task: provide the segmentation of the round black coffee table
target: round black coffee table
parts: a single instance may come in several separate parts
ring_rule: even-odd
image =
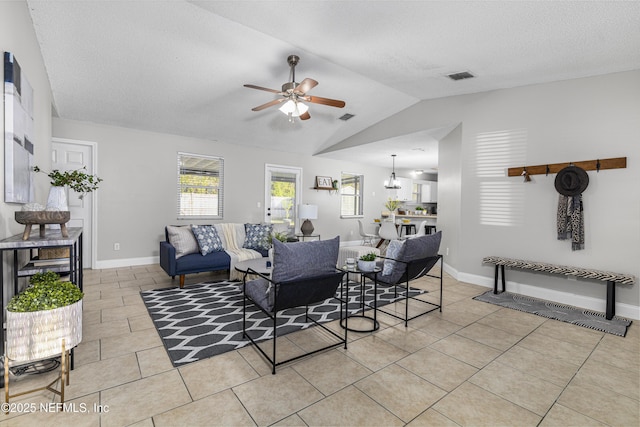
[[[257,273],[262,274],[266,276],[270,276],[272,270],[271,259],[267,257],[263,257],[237,262],[234,266],[236,270],[240,272],[245,273],[250,269]]]

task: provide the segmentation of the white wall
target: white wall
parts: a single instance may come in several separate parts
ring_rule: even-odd
[[[50,86],[27,6],[25,2],[11,1],[9,2],[0,2],[0,60],[4,61],[4,52],[12,52],[19,63],[22,71],[29,81],[33,89],[34,95],[34,123],[35,127],[34,156],[35,163],[47,171],[51,163],[51,105],[52,99]],[[22,231],[24,227],[14,221],[14,212],[22,207],[22,204],[4,203],[4,149],[0,153],[0,163],[3,171],[0,175],[0,189],[2,193],[0,207],[0,235],[6,237]],[[35,198],[46,197],[49,186],[45,176],[41,174],[36,181]],[[2,146],[4,147],[4,100],[0,105],[0,126],[2,138]],[[4,68],[0,68],[0,73],[4,73]],[[4,86],[0,89],[4,94]]]
[[[340,219],[340,196],[333,192],[313,190],[315,175],[329,176],[338,180],[342,171],[364,174],[365,207],[365,221],[370,222],[379,216],[387,197],[382,184],[388,172],[387,168],[372,167],[360,164],[286,153],[265,149],[248,148],[230,144],[83,122],[57,119],[53,120],[53,135],[57,137],[97,142],[99,175],[104,180],[98,191],[98,223],[97,250],[98,268],[113,266],[157,262],[159,241],[164,240],[164,225],[191,223],[176,219],[176,165],[178,151],[200,154],[222,156],[225,160],[225,205],[223,222],[264,222],[264,207],[257,208],[258,203],[264,204],[265,163],[303,167],[303,203],[318,204],[320,217],[312,222],[323,239],[340,235],[342,243],[359,241],[356,219]],[[114,251],[113,245],[120,242],[121,251]],[[199,223],[211,223],[211,221],[193,221]]]
[[[52,96],[49,82],[26,3],[21,1],[0,1],[0,60],[4,61],[4,52],[12,52],[16,58],[33,89],[34,95],[34,124],[35,128],[34,153],[35,164],[47,171],[51,164],[51,110]],[[21,209],[22,204],[4,203],[4,149],[0,149],[0,165],[2,169],[0,176],[0,231],[0,238],[5,238],[22,232],[25,228],[14,220],[14,212]],[[40,173],[36,180],[35,189],[36,201],[46,197],[49,186],[46,176]],[[4,263],[4,283],[12,283],[13,277],[13,264],[7,256],[0,261]],[[0,104],[0,135],[2,135],[2,147],[4,147],[4,105],[3,100]],[[3,65],[0,69],[4,81],[4,70]],[[4,305],[8,296],[5,294]],[[4,85],[0,90],[4,93]]]
[[[459,125],[439,143],[438,210],[437,230],[446,230],[442,237],[440,254],[444,255],[445,265],[449,267],[448,272],[455,275],[455,271],[450,270],[460,264],[460,245],[461,199],[461,169],[462,129]]]
[[[640,176],[640,70],[621,73],[424,101],[389,118],[342,142],[346,147],[454,123],[461,123],[461,151],[447,150],[440,144],[438,223],[442,225],[448,208],[442,187],[443,167],[456,161],[454,157],[461,156],[461,207],[459,227],[459,247],[452,248],[459,256],[449,256],[451,267],[461,273],[460,278],[485,284],[493,283],[493,268],[482,264],[483,256],[497,255],[629,273],[640,277],[640,192],[637,188]],[[521,151],[514,154],[518,160],[504,166],[520,166],[626,156],[629,162],[626,169],[589,172],[590,184],[584,193],[586,248],[581,251],[571,251],[570,243],[556,240],[556,212],[558,195],[553,186],[554,176],[534,176],[532,182],[524,184],[521,178],[501,176],[493,181],[512,187],[512,200],[518,200],[522,207],[513,214],[517,224],[509,226],[485,225],[480,220],[480,192],[483,179],[477,175],[479,135],[500,131],[519,131],[523,134]],[[558,276],[509,271],[508,279],[525,292],[561,292],[576,305],[585,306],[595,302],[604,311],[604,282],[574,281]],[[640,301],[639,284],[617,287],[617,301],[631,310],[637,318]],[[439,226],[445,234],[457,232],[447,227]],[[519,139],[511,137],[512,148]],[[489,158],[498,160],[498,152]]]

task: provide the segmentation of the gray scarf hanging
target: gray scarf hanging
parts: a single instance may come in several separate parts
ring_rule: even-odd
[[[560,194],[559,196],[557,212],[557,230],[558,240],[566,240],[571,239],[572,243],[572,250],[580,250],[584,249],[584,215],[582,199],[582,194],[571,196]]]

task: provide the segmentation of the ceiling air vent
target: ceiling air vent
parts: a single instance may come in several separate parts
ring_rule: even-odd
[[[338,118],[341,120],[346,121],[354,117],[356,115],[347,113]]]
[[[453,73],[446,76],[455,81],[460,80],[472,78],[476,77],[474,75],[467,71],[463,71],[465,72]]]

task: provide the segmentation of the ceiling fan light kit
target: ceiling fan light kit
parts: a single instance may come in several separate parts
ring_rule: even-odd
[[[291,118],[295,117],[299,117],[307,112],[309,108],[306,104],[296,101],[290,99],[278,109]]]
[[[307,92],[317,86],[318,82],[310,78],[306,78],[298,84],[295,80],[295,67],[298,63],[300,58],[296,55],[290,55],[287,60],[291,70],[290,75],[291,81],[282,85],[282,90],[280,91],[250,84],[246,84],[243,86],[250,88],[274,93],[282,97],[256,107],[252,108],[252,111],[260,111],[269,107],[285,102],[286,103],[278,109],[288,116],[291,122],[293,118],[298,117],[302,120],[307,120],[310,118],[309,107],[300,101],[304,101],[319,104],[342,108],[347,104],[343,101],[306,95]]]
[[[392,153],[392,162],[393,160],[392,172],[389,179],[385,181],[384,185],[386,189],[399,189],[401,188],[400,181],[396,179],[395,170],[395,159],[396,155]]]

